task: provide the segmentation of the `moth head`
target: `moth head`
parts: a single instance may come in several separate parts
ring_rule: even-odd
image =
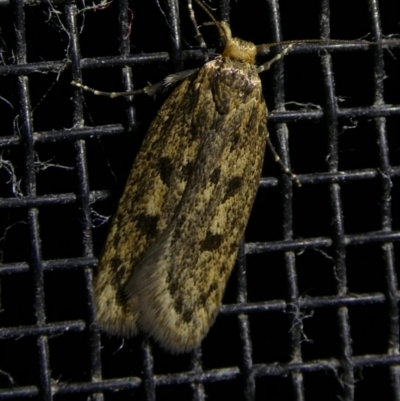
[[[224,21],[219,23],[219,27],[223,37],[225,41],[225,47],[222,55],[231,59],[241,62],[253,65],[256,63],[257,48],[256,45],[251,42],[248,42],[238,38],[233,38],[231,32],[229,25]]]

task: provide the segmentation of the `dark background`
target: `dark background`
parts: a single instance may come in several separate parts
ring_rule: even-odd
[[[0,399],[111,400],[234,399],[309,400],[342,400],[400,399],[398,368],[399,357],[398,284],[400,224],[399,202],[400,198],[400,44],[393,45],[390,51],[360,43],[321,45],[299,45],[280,63],[262,75],[265,98],[270,111],[269,128],[272,142],[303,183],[301,189],[293,185],[266,153],[263,176],[238,263],[229,281],[220,315],[197,353],[173,356],[141,336],[127,341],[102,335],[94,324],[91,285],[98,257],[108,232],[107,218],[113,214],[135,156],[149,124],[168,94],[153,99],[138,95],[133,99],[108,99],[81,92],[70,85],[72,78],[100,90],[113,91],[154,83],[177,70],[201,66],[203,62],[184,1],[144,1],[115,1],[105,8],[73,1],[0,1],[0,209]],[[382,40],[399,32],[400,4],[391,0],[315,1],[221,1],[210,4],[217,19],[230,20],[234,35],[259,44],[273,41],[324,38]],[[210,25],[201,28],[211,52],[220,45],[217,30]],[[194,3],[199,24],[209,19]]]

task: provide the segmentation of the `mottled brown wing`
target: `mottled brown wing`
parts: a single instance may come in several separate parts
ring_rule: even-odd
[[[124,286],[146,251],[171,222],[191,174],[205,133],[212,127],[212,121],[209,116],[210,92],[207,74],[207,70],[202,69],[197,75],[186,79],[168,98],[151,125],[136,159],[128,180],[116,214],[112,222],[110,231],[100,261],[94,284],[94,293],[98,324],[108,332],[129,337],[136,333],[139,310],[136,299],[123,297]]]
[[[254,67],[225,58],[221,58],[205,65],[201,72],[201,79],[196,79],[193,96],[203,99],[196,106],[190,122],[200,140],[196,147],[196,155],[191,173],[175,214],[164,220],[172,222],[150,248],[135,269],[127,287],[130,298],[140,312],[139,326],[154,337],[163,347],[173,352],[185,352],[197,346],[208,331],[215,318],[222,299],[226,284],[235,262],[239,245],[244,233],[258,186],[268,133],[266,125],[266,107],[262,94],[261,83]],[[197,113],[197,107],[201,107],[204,111]],[[170,196],[170,192],[166,189],[164,194]]]

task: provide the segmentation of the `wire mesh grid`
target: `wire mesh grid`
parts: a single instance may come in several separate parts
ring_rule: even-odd
[[[138,337],[127,341],[102,335],[95,324],[92,300],[92,280],[99,253],[108,230],[107,217],[113,213],[143,135],[163,100],[142,98],[110,100],[82,94],[70,85],[72,79],[103,90],[139,88],[177,70],[203,64],[203,55],[194,41],[185,1],[145,2],[115,1],[109,5],[68,1],[0,1],[0,77],[1,217],[0,399],[167,399],[260,399],[331,400],[400,399],[399,373],[398,270],[399,251],[400,117],[399,44],[391,46],[391,53],[379,46],[372,47],[361,44],[300,45],[262,78],[269,110],[269,131],[283,158],[299,176],[304,186],[296,189],[267,156],[260,187],[236,267],[229,282],[218,318],[199,350],[192,354],[170,355],[146,338]],[[354,1],[352,10],[344,1],[293,4],[283,0],[229,2],[220,0],[213,11],[219,19],[230,20],[235,35],[256,43],[323,37],[352,40],[370,32],[374,41],[396,32],[400,5],[388,0]],[[212,27],[202,27],[208,45],[218,45],[217,34]]]

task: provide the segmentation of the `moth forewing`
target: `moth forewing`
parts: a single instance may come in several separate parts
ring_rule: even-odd
[[[132,270],[140,261],[149,247],[172,220],[176,207],[182,196],[195,157],[200,143],[200,138],[194,138],[184,121],[184,116],[176,113],[182,106],[192,110],[194,98],[184,95],[191,90],[193,78],[182,82],[181,86],[169,97],[153,122],[145,138],[140,151],[137,156],[120,201],[117,212],[113,219],[108,237],[101,257],[95,282],[94,291],[98,322],[108,332],[129,337],[137,333],[137,322],[140,315],[136,298],[126,298],[124,286],[132,274]],[[180,132],[173,127],[182,125]]]
[[[152,336],[166,349],[172,352],[186,352],[198,346],[214,321],[221,303],[227,281],[235,263],[239,245],[244,233],[258,186],[268,133],[266,123],[267,111],[255,62],[256,48],[254,44],[231,37],[228,24],[220,24],[228,42],[222,55],[204,65],[198,72],[187,77],[168,98],[150,127],[128,180],[101,257],[95,284],[95,298],[98,322],[107,332],[128,336],[135,334],[139,328]]]
[[[200,105],[208,110],[210,126],[205,129],[200,128],[201,143],[183,194],[167,229],[154,243],[150,250],[151,256],[134,270],[127,286],[128,296],[137,296],[140,312],[139,325],[158,340],[165,348],[177,352],[187,351],[197,346],[208,331],[217,314],[228,278],[235,262],[239,244],[243,236],[259,181],[267,135],[265,118],[266,110],[262,97],[261,84],[253,85],[259,79],[254,69],[237,70],[233,75],[231,70],[238,67],[237,63],[222,58],[206,65],[204,70],[211,87],[231,84],[232,93],[227,97],[221,96],[217,101],[211,96]],[[191,123],[202,128],[203,112],[194,113]],[[202,83],[199,90],[204,91],[205,80],[199,76],[193,84]]]

